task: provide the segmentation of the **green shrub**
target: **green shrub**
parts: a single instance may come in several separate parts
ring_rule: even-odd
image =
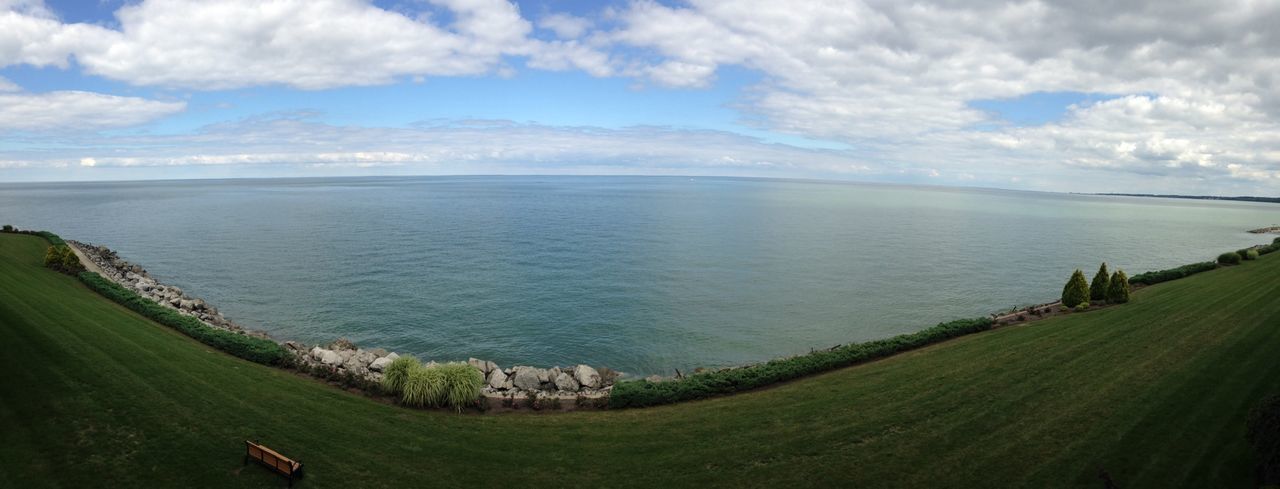
[[[66,246],[65,241],[61,239],[58,235],[47,231],[40,231],[31,233],[32,234],[42,237],[52,245],[59,246]]]
[[[3,225],[2,232],[9,233],[15,232],[15,228],[11,225],[5,224],[7,225]]]
[[[1081,271],[1077,268],[1073,273],[1067,283],[1064,287],[1061,299],[1064,306],[1069,308],[1073,308],[1083,302],[1088,302],[1090,295],[1089,285]]]
[[[387,366],[383,373],[383,377],[382,381],[384,389],[391,394],[398,394],[402,392],[406,380],[410,371],[420,366],[419,360],[411,356],[399,356]]]
[[[1082,312],[1088,310],[1090,306],[1090,302],[1082,302],[1073,309],[1077,312]]]
[[[82,272],[78,276],[82,282],[101,295],[130,309],[158,323],[175,329],[205,344],[238,357],[258,363],[269,365],[288,365],[292,359],[291,354],[280,345],[270,340],[254,337],[208,326],[194,317],[183,315],[172,309],[162,306],[92,272]]]
[[[1114,304],[1121,304],[1129,301],[1131,288],[1127,277],[1123,271],[1116,271],[1111,278],[1107,292],[1107,302]]]
[[[1244,260],[1255,260],[1259,258],[1260,254],[1258,250],[1254,249],[1248,249],[1242,256]]]
[[[1249,443],[1253,447],[1255,458],[1255,486],[1263,486],[1275,484],[1280,484],[1280,394],[1265,399],[1250,410],[1246,424],[1246,436]]]
[[[425,366],[419,365],[409,369],[403,387],[401,400],[404,404],[417,407],[438,406],[442,401],[445,387],[443,373],[437,366]]]
[[[44,257],[44,266],[50,268],[57,268],[61,267],[62,261],[62,250],[57,246],[49,246]]]
[[[60,264],[62,269],[65,273],[76,274],[84,270],[84,267],[75,253],[69,246],[62,246],[62,254]]]
[[[994,323],[989,317],[951,321],[917,332],[869,342],[844,345],[803,355],[737,368],[717,370],[691,375],[682,379],[654,383],[643,380],[617,382],[607,400],[608,406],[622,408],[651,406],[704,398],[753,389],[817,373],[866,362],[965,335],[990,329]]]
[[[1109,282],[1109,273],[1105,262],[1101,264],[1098,271],[1095,275],[1089,287],[1090,295],[1090,300],[1105,300]]]
[[[1148,272],[1134,276],[1130,280],[1131,284],[1151,285],[1181,278],[1206,271],[1212,270],[1217,268],[1216,262],[1201,262],[1170,269]]]
[[[1241,255],[1236,252],[1228,252],[1222,254],[1218,256],[1217,261],[1219,264],[1228,265],[1236,265],[1240,263],[1242,259]]]
[[[484,384],[484,378],[481,372],[467,363],[453,362],[432,367],[441,371],[444,386],[441,405],[451,407],[460,412],[463,407],[474,405],[476,400],[480,397]]]

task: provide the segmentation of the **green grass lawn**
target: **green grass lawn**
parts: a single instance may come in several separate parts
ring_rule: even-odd
[[[241,467],[242,440],[256,439],[308,464],[302,487],[541,487],[768,486],[1017,487],[1102,486],[1097,471],[1104,467],[1122,487],[1244,487],[1251,482],[1250,453],[1244,439],[1244,415],[1251,405],[1280,386],[1280,259],[1269,258],[1148,288],[1135,296],[1132,304],[973,335],[898,356],[753,393],[653,409],[559,414],[456,414],[407,410],[219,353],[97,296],[74,279],[40,267],[46,243],[37,237],[0,234],[0,487],[149,486],[274,487],[284,482],[260,466]]]

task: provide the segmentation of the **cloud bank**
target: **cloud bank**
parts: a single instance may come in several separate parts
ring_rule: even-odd
[[[825,175],[853,168],[868,174],[936,175],[940,182],[1072,190],[1088,189],[1217,192],[1220,188],[1275,194],[1280,167],[1280,3],[1251,1],[1115,2],[1079,1],[886,1],[783,2],[694,0],[674,5],[638,0],[603,7],[592,16],[550,11],[531,20],[514,4],[501,0],[431,0],[414,12],[391,11],[360,0],[195,1],[145,0],[119,9],[115,25],[66,24],[40,2],[7,0],[0,7],[0,65],[59,66],[135,86],[177,90],[217,90],[266,85],[308,90],[398,83],[414,77],[503,75],[519,69],[580,70],[592,76],[628,78],[657,90],[698,90],[715,85],[725,68],[746,69],[761,76],[736,104],[745,124],[761,130],[847,144],[849,151],[811,151],[729,134],[701,147],[705,133],[644,130],[668,139],[654,152],[629,132],[522,125],[477,129],[311,127],[368,138],[358,151],[321,151],[303,146],[266,148],[237,156],[246,165],[305,158],[361,164],[361,160],[427,165],[526,159],[531,169],[546,161],[582,162],[646,171],[678,166],[713,172],[731,167],[740,172],[767,166],[795,176]],[[17,109],[0,109],[0,131],[87,130],[137,125],[183,110],[179,104],[103,94],[29,94],[0,79],[0,97]],[[972,106],[975,100],[1013,99],[1040,92],[1107,93],[1114,98],[1070,107],[1061,119],[1036,126],[1016,126]],[[128,155],[94,157],[99,164],[197,164],[233,158],[211,146],[195,146],[185,155],[114,142],[84,149],[108,148]],[[62,119],[28,117],[23,110],[51,100],[74,101],[83,99],[85,110]],[[9,153],[0,155],[10,166],[62,160],[67,155]],[[241,123],[239,131],[264,131],[253,140],[277,136],[269,127]],[[95,111],[105,115],[93,126],[72,125]],[[215,128],[189,137],[200,139],[219,134]],[[406,136],[417,146],[396,146]]]

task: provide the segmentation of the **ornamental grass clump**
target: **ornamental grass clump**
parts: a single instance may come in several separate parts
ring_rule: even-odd
[[[481,394],[484,384],[484,377],[480,371],[468,364],[459,362],[453,362],[431,367],[439,370],[443,383],[443,393],[440,405],[451,407],[458,411],[467,406],[474,404]]]
[[[403,389],[410,371],[420,366],[419,360],[411,356],[400,356],[394,360],[386,367],[382,381],[384,389],[389,393],[394,394],[399,394]]]
[[[419,365],[409,369],[403,384],[401,402],[406,405],[418,407],[439,406],[444,396],[445,386],[443,372],[436,366],[423,366]]]

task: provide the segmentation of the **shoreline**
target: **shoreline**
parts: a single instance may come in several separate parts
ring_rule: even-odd
[[[223,317],[215,307],[201,299],[190,296],[179,288],[158,283],[140,265],[123,260],[107,247],[66,240],[68,245],[91,271],[114,283],[158,304],[197,319],[206,326],[272,341],[285,349],[296,363],[292,367],[298,372],[347,389],[355,388],[374,398],[381,397],[377,387],[381,385],[382,369],[401,355],[381,348],[363,349],[342,337],[326,345],[307,345],[293,340],[279,341],[262,331],[250,330]],[[469,357],[466,362],[483,374],[482,409],[517,410],[523,405],[537,411],[539,401],[546,401],[561,411],[567,402],[571,408],[604,408],[620,374],[606,368],[596,369],[584,364],[568,367],[538,368],[520,365],[502,368],[493,362]],[[1096,304],[1085,311],[1063,311],[1058,301],[989,314],[983,318],[991,323],[990,329],[1026,324],[1051,317],[1104,308]],[[776,358],[761,362],[726,367],[696,368],[687,375],[677,370],[673,378],[653,375],[626,383],[652,385],[668,382],[678,382],[696,374],[721,374],[755,368],[802,356],[797,355]],[[847,345],[838,345],[828,350],[834,351]]]

